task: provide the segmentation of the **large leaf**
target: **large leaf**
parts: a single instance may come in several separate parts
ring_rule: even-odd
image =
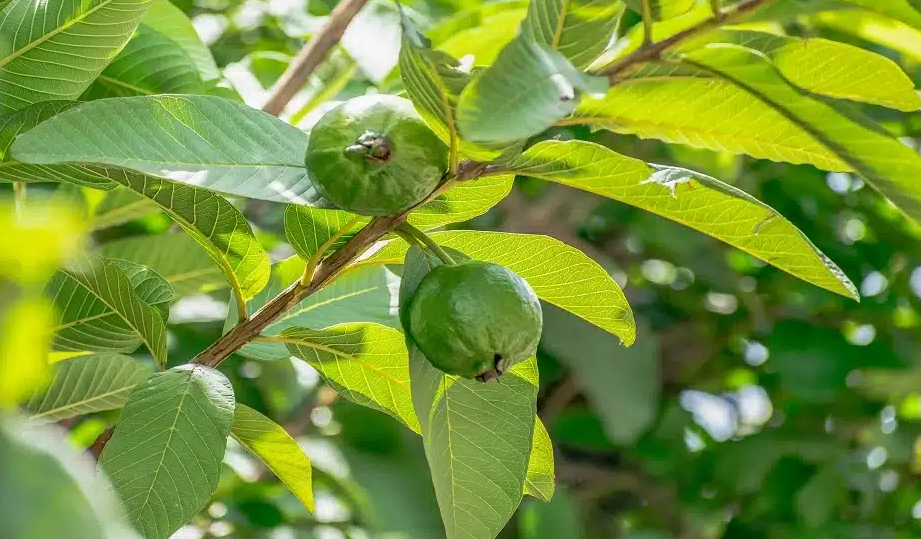
[[[362,264],[343,272],[333,282],[301,301],[263,330],[262,335],[278,335],[288,328],[299,326],[314,329],[322,329],[339,324],[355,322],[369,322],[399,328],[396,312],[396,292],[399,285],[399,277],[380,264]],[[249,308],[252,313],[301,276],[305,263],[296,257],[274,265],[271,279],[265,289],[249,302]],[[239,354],[257,359],[269,360],[289,357],[290,353],[284,345],[279,343],[252,342],[241,348]],[[232,304],[224,329],[229,329],[237,320],[235,308]]]
[[[113,180],[151,200],[172,217],[188,234],[194,238],[219,266],[236,294],[245,299],[253,298],[265,285],[269,279],[270,265],[268,256],[254,236],[249,223],[239,210],[222,197],[210,191],[203,189],[119,170],[112,170],[109,175]]]
[[[91,101],[60,114],[22,135],[14,142],[12,153],[16,160],[37,164],[74,163],[98,163],[127,168],[165,179],[235,195],[279,202],[317,203],[320,199],[307,176],[304,160],[307,143],[307,134],[270,115],[230,100],[211,96],[141,96]],[[128,125],[123,118],[134,118]]]
[[[606,83],[604,79],[589,76],[576,69],[563,55],[524,36],[519,36],[503,49],[493,65],[475,77],[462,91],[457,108],[457,122],[461,135],[466,139],[481,142],[513,141],[540,133],[574,110],[583,92],[598,93],[605,91]]]
[[[536,417],[537,370],[534,358],[518,364],[505,374],[499,383],[485,383],[446,375],[432,366],[417,348],[410,343],[410,374],[412,381],[412,402],[421,424],[424,446],[448,539],[467,537],[474,539],[494,539],[518,507],[524,491]],[[408,253],[400,293],[401,303],[407,302],[424,276],[435,264],[415,247]]]
[[[615,0],[534,0],[529,3],[527,16],[522,26],[522,33],[538,43],[560,52],[577,68],[585,69],[603,52],[610,42],[617,28],[623,5]]]
[[[207,505],[217,485],[226,444],[234,418],[234,397],[232,385],[219,371],[200,365],[185,365],[167,371],[153,374],[133,391],[110,439],[100,457],[100,467],[110,479],[128,514],[129,519],[147,539],[166,539]]]
[[[906,58],[917,62],[921,61],[921,16],[914,27],[868,11],[854,9],[852,10],[833,10],[825,11],[815,14],[812,20],[819,25],[842,33],[854,35],[870,43],[882,45],[900,53]]]
[[[212,55],[208,46],[204,43],[190,20],[181,9],[168,0],[154,0],[141,24],[160,34],[169,38],[187,55],[192,59],[197,68],[200,78],[205,81],[212,81],[219,78],[221,74]]]
[[[715,237],[810,283],[849,297],[858,298],[856,289],[839,268],[823,254],[791,223],[773,209],[742,191],[705,175],[672,167],[649,166],[638,160],[624,156],[597,144],[580,141],[544,141],[529,149],[508,166],[517,173],[561,183],[633,205],[675,221]]]
[[[149,267],[168,282],[177,297],[213,291],[229,286],[220,268],[195,239],[184,233],[172,233],[163,235],[130,237],[104,244],[98,248],[101,255],[111,259],[124,260]]]
[[[626,4],[633,10],[638,13],[643,14],[642,2],[648,2],[651,15],[655,21],[661,21],[675,17],[686,13],[692,9],[697,1],[694,0],[625,0]]]
[[[50,385],[46,390],[36,393],[25,406],[32,418],[47,421],[56,421],[90,413],[119,408],[124,405],[134,387],[150,375],[151,369],[136,359],[118,354],[107,353],[76,357],[56,364]]]
[[[77,98],[106,66],[114,54],[123,47],[137,27],[151,0],[63,0],[56,2],[36,2],[32,0],[12,0],[0,13],[0,33],[5,46],[0,52],[0,113],[8,113],[42,101]]]
[[[454,249],[473,259],[488,261],[508,267],[528,282],[541,299],[566,310],[618,336],[628,346],[635,340],[635,327],[632,313],[620,287],[602,267],[579,250],[547,236],[475,231],[432,232],[431,237],[440,245]],[[372,256],[370,260],[386,263],[394,263],[402,258],[407,249],[405,243],[393,242]]]
[[[555,476],[553,447],[550,435],[540,419],[536,419],[534,429],[532,448],[528,463],[526,479],[523,493],[534,497],[547,503],[554,497],[555,485]]]
[[[908,112],[921,109],[921,99],[911,80],[896,63],[885,57],[854,46],[819,38],[804,39],[752,31],[728,30],[720,30],[704,35],[701,40],[711,43],[723,43],[739,45],[759,52],[770,59],[784,77],[793,84],[814,93],[889,107]],[[688,49],[695,47],[700,43],[688,44]]]
[[[861,7],[902,22],[921,30],[921,11],[918,4],[909,0],[839,0],[839,1]]]
[[[242,404],[236,404],[234,419],[231,429],[231,435],[244,447],[260,459],[295,495],[310,512],[314,511],[314,501],[312,485],[312,472],[310,460],[295,440],[286,432],[284,428],[257,411]]]
[[[100,171],[100,175],[112,184],[115,188],[107,192],[93,207],[91,220],[93,229],[98,230],[120,225],[146,216],[158,210],[157,205],[152,201],[136,193],[128,188],[119,186],[117,182],[111,182],[109,171]],[[64,165],[51,165],[57,168]]]
[[[165,364],[167,349],[164,317],[171,294],[166,295],[162,285],[157,283],[153,275],[143,271],[132,271],[132,281],[123,269],[128,263],[108,260],[93,254],[83,254],[56,274],[46,286],[46,293],[53,298],[59,314],[54,344],[60,350],[122,351],[131,352],[142,342],[146,344],[153,356],[161,365]],[[149,304],[144,300],[157,300],[159,308]]]
[[[403,334],[398,330],[374,324],[354,323],[334,326],[324,330],[313,330],[300,327],[292,327],[285,330],[280,336],[291,354],[304,360],[322,374],[325,380],[343,395],[357,403],[384,411],[418,432],[420,427],[413,408],[409,383],[409,366]]]
[[[460,13],[454,17],[438,24],[427,32],[438,49],[442,50],[456,58],[473,57],[473,65],[484,66],[491,65],[502,49],[518,35],[521,23],[526,16],[528,2],[521,0],[511,0],[503,2],[488,2],[480,3],[468,10]]]
[[[806,96],[789,86],[773,67],[755,53],[738,47],[703,48],[687,53],[685,60],[743,89],[754,97],[778,111],[836,154],[839,158],[910,217],[916,220],[921,219],[921,184],[915,180],[921,175],[921,159],[917,152],[889,134],[877,124],[853,109]]]
[[[9,154],[9,150],[16,136],[34,127],[43,121],[78,104],[72,101],[46,101],[26,107],[12,114],[5,115],[0,123],[0,181],[9,182],[13,181],[28,182],[60,181],[104,189],[115,187],[101,172],[85,167],[62,165],[43,166],[22,164],[13,160]]]

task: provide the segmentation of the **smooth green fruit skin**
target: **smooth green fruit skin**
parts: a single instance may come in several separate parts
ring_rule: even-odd
[[[438,185],[447,167],[448,149],[420,118],[409,100],[391,95],[367,95],[348,100],[329,111],[321,118],[310,132],[306,158],[308,173],[322,195],[339,208],[357,214],[373,216],[391,215],[410,208],[431,193]],[[390,148],[390,157],[384,160],[364,159],[355,155],[357,141],[367,133],[386,138]]]
[[[411,338],[434,366],[446,373],[473,379],[495,370],[498,375],[536,353],[542,329],[542,312],[538,298],[529,285],[512,271],[500,265],[478,261],[468,261],[453,265],[437,266],[426,275],[415,292],[409,307],[409,329]]]

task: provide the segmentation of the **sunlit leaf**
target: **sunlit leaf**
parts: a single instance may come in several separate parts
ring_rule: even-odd
[[[615,0],[533,0],[528,5],[528,15],[522,26],[522,32],[536,42],[562,53],[576,68],[585,69],[603,52],[610,42],[617,28],[623,5]]]
[[[625,0],[626,4],[633,10],[638,13],[642,14],[642,2],[648,2],[649,6],[650,12],[654,20],[659,21],[666,20],[687,13],[696,4],[695,0]]]
[[[527,474],[523,493],[536,498],[544,502],[550,501],[554,496],[555,488],[555,479],[554,456],[552,442],[546,428],[540,420],[536,419],[534,429],[532,448],[528,463]]]

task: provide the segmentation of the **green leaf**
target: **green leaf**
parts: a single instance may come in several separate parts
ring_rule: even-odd
[[[611,441],[628,446],[634,444],[656,418],[659,410],[661,387],[659,371],[659,346],[657,337],[645,325],[639,324],[637,344],[629,348],[617,347],[613,337],[551,306],[544,306],[544,327],[541,343],[542,349],[551,354],[573,374],[590,405],[602,422],[606,433]],[[573,341],[579,343],[578,349],[572,346]]]
[[[399,277],[380,264],[361,264],[346,270],[328,285],[300,302],[263,330],[262,334],[267,336],[278,335],[288,328],[297,326],[315,329],[322,329],[339,324],[355,322],[369,322],[395,328],[400,328],[396,313],[396,290],[399,285]],[[248,303],[250,312],[254,312],[293,282],[299,278],[304,268],[304,261],[295,257],[273,265],[271,278],[267,287]],[[270,360],[289,357],[290,353],[283,344],[252,342],[243,347],[238,353],[255,359]],[[226,331],[235,324],[237,319],[235,308],[232,303],[225,326]]]
[[[617,28],[622,11],[622,4],[615,0],[533,0],[529,4],[527,17],[522,26],[522,34],[527,36],[535,42],[560,52],[578,69],[586,69],[604,51],[611,41]]]
[[[177,298],[199,293],[211,292],[229,286],[220,268],[195,239],[185,233],[172,233],[161,235],[128,237],[99,246],[99,254],[111,259],[124,260],[147,266],[164,278],[172,288]]]
[[[65,538],[70,539],[134,539],[138,537],[127,523],[107,480],[97,474],[91,463],[58,432],[46,426],[4,414],[0,423],[0,484],[0,537],[23,539]]]
[[[187,55],[192,59],[202,80],[207,82],[220,78],[221,74],[208,47],[202,40],[189,19],[181,9],[168,0],[154,0],[141,24],[160,34],[169,38]]]
[[[909,112],[921,109],[921,99],[911,80],[896,63],[885,57],[851,45],[814,37],[804,39],[750,31],[719,30],[705,35],[701,40],[711,44],[722,43],[739,45],[759,52],[770,59],[787,81],[811,92],[832,97],[875,104]],[[701,44],[698,42],[687,45],[688,51]]]
[[[9,113],[42,101],[75,99],[82,93],[130,38],[150,4],[150,0],[102,0],[47,2],[36,2],[32,0],[12,0],[0,13],[0,33],[4,38],[4,45],[0,53],[0,113]]]
[[[122,270],[128,279],[135,294],[145,303],[156,309],[164,321],[168,320],[169,306],[175,298],[173,291],[169,284],[165,279],[150,268],[129,261],[119,260],[111,260],[116,266]]]
[[[620,287],[603,268],[579,250],[547,236],[477,231],[448,231],[429,234],[439,245],[456,250],[473,259],[487,261],[506,266],[528,282],[540,299],[558,306],[618,336],[628,346],[636,339],[633,315]],[[393,242],[371,257],[371,261],[393,263],[401,258],[406,251],[406,243]]]
[[[166,539],[206,506],[217,486],[226,445],[234,418],[234,395],[232,385],[219,371],[200,365],[185,365],[167,371],[153,374],[133,391],[123,410],[112,437],[101,454],[99,464],[120,497],[130,520],[146,539]]]
[[[781,112],[793,123],[805,130],[820,143],[831,150],[846,164],[911,218],[917,220],[921,219],[921,185],[916,180],[921,174],[921,159],[917,152],[889,134],[877,124],[855,110],[841,105],[807,97],[789,86],[771,65],[749,50],[734,48],[702,49],[688,53],[685,60],[736,85],[764,103]]]
[[[299,327],[291,327],[282,332],[279,339],[286,344],[290,354],[303,359],[323,375],[324,379],[344,396],[360,404],[378,409],[398,419],[414,431],[419,432],[419,422],[413,410],[409,381],[409,366],[403,334],[398,330],[374,324],[361,323],[337,325],[324,330],[315,330]]]
[[[857,6],[891,18],[909,25],[917,29],[921,30],[921,12],[916,5],[910,0],[839,0],[839,1]]]
[[[284,217],[284,227],[286,238],[299,257],[305,261],[309,260],[324,243],[349,222],[356,218],[361,219],[348,233],[341,238],[331,247],[335,248],[342,245],[348,238],[369,222],[370,218],[362,217],[340,210],[333,210],[319,209],[297,205],[288,205],[285,210]]]
[[[123,269],[127,263],[107,260],[94,254],[83,254],[67,265],[49,281],[44,291],[52,298],[60,314],[54,342],[55,348],[61,350],[76,350],[132,352],[143,341],[161,366],[165,364],[167,352],[164,316],[167,301],[163,301],[163,287],[159,285],[149,286],[145,281],[153,275],[142,271],[132,272],[133,282]],[[158,308],[146,303],[145,299],[159,299],[161,304]]]
[[[529,458],[526,479],[523,493],[536,498],[544,502],[548,502],[554,497],[555,485],[554,455],[551,438],[546,428],[538,417],[535,422],[531,453]]]
[[[413,406],[420,421],[425,450],[448,539],[467,537],[474,539],[494,539],[514,513],[523,496],[536,419],[537,370],[534,358],[518,364],[503,376],[499,383],[485,383],[446,375],[432,366],[417,348],[409,343],[409,355]],[[416,246],[408,252],[400,292],[401,305],[410,298],[421,280],[434,264]]]
[[[36,182],[57,181],[89,186],[99,189],[109,189],[115,186],[100,172],[87,167],[64,165],[43,166],[22,164],[12,159],[9,154],[9,150],[15,138],[21,133],[29,130],[43,121],[77,105],[75,101],[45,101],[24,108],[14,113],[4,116],[0,122],[0,182]]]
[[[566,489],[557,492],[552,500],[545,500],[550,503],[537,503],[533,501],[528,501],[524,503],[518,515],[518,527],[521,539],[555,539],[559,538],[576,539],[584,539],[583,520],[580,514],[578,500]]]
[[[45,390],[34,394],[25,407],[31,414],[31,418],[51,422],[91,413],[119,408],[123,406],[133,388],[151,374],[151,369],[139,361],[131,357],[112,353],[78,356],[55,364],[53,376],[49,387]]]
[[[100,171],[100,175],[115,188],[106,193],[93,209],[92,226],[95,231],[123,224],[146,216],[158,210],[157,205],[152,201],[117,183],[110,180],[110,171]],[[52,165],[56,167],[62,165]]]
[[[891,49],[916,62],[921,62],[921,17],[914,27],[871,12],[853,9],[855,10],[833,10],[825,11],[815,14],[812,19],[816,25],[837,32],[853,35],[870,43],[878,44]]]
[[[76,163],[97,163],[130,169],[153,176],[229,194],[272,201],[315,205],[321,200],[307,176],[304,160],[308,135],[270,115],[236,102],[213,96],[141,96],[91,101],[60,114],[18,137],[13,146],[13,155],[17,160],[37,164]],[[124,123],[123,118],[134,118],[130,125]]]
[[[503,48],[518,35],[520,26],[527,13],[527,2],[516,0],[509,1],[481,3],[471,10],[460,14],[437,26],[428,33],[438,49],[442,50],[456,58],[473,56],[473,65],[480,66],[492,65]]]
[[[637,13],[641,14],[643,13],[641,2],[648,1],[651,15],[655,21],[661,21],[679,16],[685,14],[693,8],[696,2],[695,0],[625,0],[628,7]]]
[[[773,209],[742,191],[705,175],[673,167],[649,166],[638,160],[624,156],[597,144],[581,141],[544,141],[532,147],[508,166],[517,173],[560,183],[633,205],[713,236],[812,284],[848,297],[858,298],[856,289],[839,268],[823,254],[791,223]]]
[[[309,511],[314,512],[314,500],[312,486],[312,472],[310,460],[295,440],[286,432],[284,428],[257,411],[242,404],[236,404],[234,419],[231,429],[231,434],[236,441],[261,460],[291,491],[304,505]]]
[[[199,243],[218,265],[234,291],[245,299],[251,299],[265,286],[269,278],[270,264],[267,254],[256,239],[248,222],[239,210],[221,196],[204,189],[170,182],[124,171],[110,171],[110,178],[154,202],[162,209],[194,239]]]
[[[457,109],[457,121],[460,132],[465,139],[480,142],[514,141],[540,133],[574,110],[583,91],[599,93],[606,89],[606,79],[592,77],[579,71],[560,53],[520,36],[503,49],[493,65],[475,77],[461,93]]]
[[[138,95],[200,93],[204,92],[204,84],[198,73],[196,63],[171,39],[142,23],[124,49],[120,52],[82,95],[80,99],[85,101],[110,97],[125,97]]]

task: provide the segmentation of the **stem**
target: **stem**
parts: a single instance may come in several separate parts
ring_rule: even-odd
[[[26,184],[23,182],[13,182],[12,186],[14,195],[14,214],[18,219],[22,219],[25,215],[26,193]]]
[[[245,299],[240,290],[235,288],[232,292],[235,300],[238,313],[238,322],[242,322],[248,318],[248,310],[247,303]]]
[[[732,7],[723,11],[721,18],[713,17],[656,43],[643,46],[620,59],[600,69],[596,74],[608,76],[611,84],[615,84],[619,75],[635,65],[659,59],[664,52],[690,38],[718,27],[724,23],[730,23],[743,18],[760,8],[772,4],[778,0],[745,0]]]
[[[409,223],[402,223],[397,229],[412,237],[418,242],[422,244],[430,250],[442,260],[445,264],[452,265],[456,264],[452,257],[446,252],[433,240],[426,234]]]
[[[722,20],[723,16],[723,13],[721,8],[721,4],[720,0],[709,0],[710,5],[712,12],[714,16],[717,20]]]
[[[290,64],[277,83],[272,94],[261,110],[276,116],[280,114],[288,103],[307,81],[311,73],[323,60],[330,49],[338,42],[348,25],[358,12],[368,0],[342,0],[333,10],[326,24],[300,52]]]
[[[319,248],[310,258],[307,262],[305,269],[300,280],[301,284],[306,287],[310,282],[323,255],[329,249],[341,238],[360,222],[361,217],[355,217],[343,226],[324,243]]]
[[[653,21],[651,11],[650,0],[641,0],[642,20],[644,32],[643,39],[643,45],[647,46],[652,44]]]

